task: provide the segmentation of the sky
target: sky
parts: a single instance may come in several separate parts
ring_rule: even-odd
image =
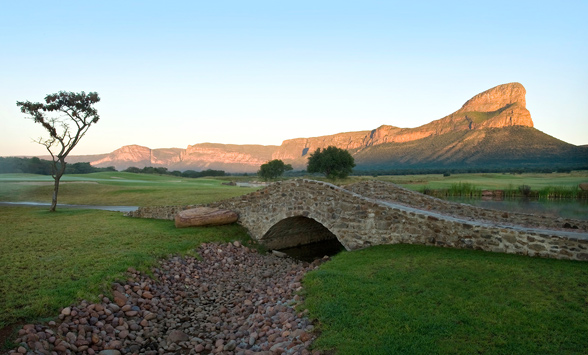
[[[382,125],[417,127],[456,111],[473,96],[492,87],[509,82],[521,82],[527,90],[527,106],[537,129],[577,146],[588,143],[588,1],[401,1],[222,1],[0,1],[0,156],[45,155],[45,148],[32,140],[48,135],[16,107],[16,101],[43,101],[46,95],[60,91],[97,92],[102,100],[96,106],[101,118],[74,149],[72,155],[108,153],[125,145],[136,144],[153,148],[183,148],[198,143],[281,145],[282,140],[374,129]]]

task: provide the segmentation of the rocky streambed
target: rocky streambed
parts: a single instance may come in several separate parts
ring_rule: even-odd
[[[115,355],[120,354],[187,354],[210,353],[235,354],[310,354],[309,348],[314,338],[312,325],[305,312],[297,312],[294,307],[301,301],[296,292],[302,288],[300,282],[306,272],[318,266],[320,259],[310,264],[271,255],[262,255],[238,242],[226,244],[204,244],[197,250],[200,257],[174,257],[161,261],[150,277],[130,268],[127,281],[113,284],[113,298],[101,297],[101,303],[83,302],[63,309],[58,320],[44,325],[27,324],[19,332],[17,342],[20,346],[9,353],[62,354],[70,353]]]

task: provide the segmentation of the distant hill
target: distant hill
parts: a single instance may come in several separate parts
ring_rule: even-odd
[[[272,159],[280,159],[298,169],[304,169],[309,154],[320,148],[325,148],[332,145],[349,150],[356,159],[357,169],[372,170],[386,170],[398,168],[420,168],[435,169],[439,168],[500,167],[572,167],[588,166],[588,147],[569,144],[548,135],[534,128],[530,113],[526,108],[525,89],[520,83],[510,83],[497,86],[475,96],[454,113],[416,128],[402,128],[384,125],[372,130],[342,133],[319,137],[290,139],[283,142],[280,146],[240,145],[205,143],[192,145],[185,148],[153,149],[135,145],[125,146],[111,153],[91,156],[70,156],[69,162],[88,162],[97,167],[115,166],[119,170],[132,166],[164,166],[171,170],[196,170],[213,169],[231,172],[256,172],[260,165]]]

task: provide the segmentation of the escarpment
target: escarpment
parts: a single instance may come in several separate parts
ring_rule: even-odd
[[[359,169],[379,169],[386,170],[402,167],[430,168],[491,165],[498,166],[544,166],[559,164],[574,166],[588,166],[588,147],[578,147],[556,139],[534,128],[530,113],[526,107],[526,89],[519,83],[509,83],[494,87],[474,96],[455,112],[416,128],[402,128],[389,125],[383,125],[372,130],[340,133],[324,136],[284,140],[280,146],[242,145],[207,143],[189,145],[186,149],[176,148],[156,149],[135,145],[125,146],[111,153],[92,156],[69,156],[67,162],[88,162],[97,167],[113,166],[119,170],[132,166],[139,167],[149,166],[166,167],[170,170],[197,170],[216,169],[231,172],[256,172],[261,164],[273,159],[280,159],[297,169],[305,169],[309,155],[317,149],[332,146],[348,150],[355,158]]]

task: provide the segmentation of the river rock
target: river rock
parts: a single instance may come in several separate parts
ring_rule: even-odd
[[[318,260],[313,264],[302,263],[290,258],[280,258],[271,254],[263,255],[238,243],[208,243],[200,246],[196,251],[200,256],[171,256],[152,269],[152,277],[129,270],[129,276],[125,282],[112,284],[113,296],[123,305],[119,306],[106,297],[102,306],[85,302],[70,307],[70,316],[61,316],[56,328],[32,324],[23,326],[15,343],[23,347],[20,351],[42,353],[104,355],[136,354],[155,355],[167,353],[231,353],[238,354],[284,352],[291,354],[307,354],[313,338],[311,323],[304,312],[296,312],[295,308],[303,299],[295,293],[305,273],[326,260]],[[143,297],[147,291],[152,295],[151,299]]]
[[[167,339],[168,344],[169,343],[178,343],[183,341],[187,341],[189,340],[189,336],[183,332],[179,330],[172,330],[169,335]]]
[[[237,221],[238,217],[238,213],[228,210],[205,207],[198,207],[196,208],[190,209],[179,212],[175,217],[175,226],[178,228],[197,226],[209,226],[229,224]]]

